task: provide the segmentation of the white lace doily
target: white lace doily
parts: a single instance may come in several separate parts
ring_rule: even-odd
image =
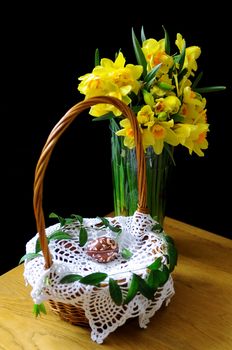
[[[117,239],[119,247],[118,257],[113,261],[106,263],[98,263],[86,254],[86,245],[80,248],[79,239],[80,222],[78,222],[62,227],[62,231],[68,232],[73,239],[51,240],[49,246],[53,261],[52,265],[48,270],[44,270],[44,257],[40,256],[25,262],[24,275],[26,282],[32,286],[31,296],[36,304],[40,304],[43,300],[53,300],[82,308],[91,328],[91,338],[98,343],[102,343],[106,337],[118,327],[124,324],[128,318],[138,317],[140,327],[145,329],[151,318],[164,302],[168,304],[174,293],[173,281],[171,275],[165,284],[157,289],[153,300],[148,299],[139,292],[129,303],[118,306],[112,299],[109,292],[109,288],[84,285],[78,281],[63,284],[59,281],[68,274],[77,274],[84,276],[94,272],[103,272],[119,282],[123,280],[121,286],[122,294],[126,296],[133,272],[145,279],[148,273],[147,267],[161,256],[163,264],[166,262],[167,250],[167,244],[164,238],[164,232],[154,231],[153,226],[158,223],[152,219],[150,215],[137,212],[132,216],[107,218],[112,226],[120,226],[122,230],[121,234],[117,236],[110,228],[100,224],[101,220],[97,218],[91,219],[87,218],[83,219],[83,225],[87,229],[89,241],[98,237],[105,236]],[[26,253],[34,253],[38,234],[26,244]],[[46,228],[47,237],[60,228],[60,223]],[[125,247],[133,254],[129,259],[124,259],[121,253]]]

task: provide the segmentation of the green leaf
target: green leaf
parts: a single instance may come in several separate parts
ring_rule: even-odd
[[[127,259],[131,258],[133,254],[132,253],[131,251],[126,248],[123,248],[121,254],[123,257],[123,258]]]
[[[37,257],[42,256],[41,254],[37,253],[28,253],[26,254],[22,257],[21,258],[19,262],[19,264],[20,264],[26,260],[30,261],[31,260]]]
[[[42,303],[40,304],[34,304],[33,309],[33,315],[34,313],[37,318],[41,313],[46,314],[46,310],[44,304]]]
[[[53,232],[48,238],[49,242],[51,240],[57,240],[68,239],[72,239],[72,236],[69,234],[60,230]]]
[[[101,65],[100,64],[100,57],[99,50],[97,47],[95,51],[95,56],[94,60],[95,66]]]
[[[37,253],[41,251],[40,239],[38,238],[37,238],[35,246],[35,253]],[[47,237],[46,238],[47,240]]]
[[[114,135],[115,133],[116,132],[121,129],[120,128],[120,127],[114,118],[112,118],[110,122],[110,127],[113,134],[115,137],[115,138],[117,141],[118,142],[119,142],[119,138],[118,137]]]
[[[189,69],[186,68],[182,69],[182,70],[178,75],[178,81],[180,82],[186,74],[187,74],[188,70]]]
[[[64,221],[64,225],[63,226],[71,224],[75,221],[74,220],[73,218],[65,218]]]
[[[109,224],[109,226],[110,230],[116,233],[121,233],[122,231],[121,227],[113,226]]]
[[[144,296],[148,299],[153,299],[154,295],[154,290],[150,286],[141,276],[137,275],[136,275],[139,282],[139,290],[143,296]]]
[[[163,270],[151,270],[149,274],[147,282],[151,289],[152,287],[153,291],[157,289],[159,287],[165,284],[167,281],[169,277],[169,271],[167,267],[168,266],[163,266]]]
[[[98,284],[106,279],[108,275],[106,273],[96,272],[85,276],[80,279],[80,283],[94,285],[98,285]]]
[[[143,68],[143,78],[146,74],[147,70],[147,63],[145,57],[138,40],[134,32],[133,27],[132,29],[132,40],[135,54],[138,64],[142,66]]]
[[[132,90],[128,95],[131,100],[130,106],[131,108],[136,105],[139,101],[139,97],[140,96],[136,95]]]
[[[185,41],[182,49],[181,52],[179,59],[179,71],[180,73],[182,69],[184,64],[185,59],[186,47],[186,46]]]
[[[174,241],[172,237],[166,234],[165,233],[165,237],[164,237],[167,243],[170,243],[174,245]]]
[[[147,85],[151,84],[151,81],[152,83],[155,77],[157,72],[161,66],[162,65],[161,63],[152,68],[150,72],[144,77],[144,82],[148,83],[147,84]]]
[[[98,117],[92,119],[93,122],[98,121],[110,120],[114,118],[115,117],[113,113],[111,112],[109,113],[108,113],[102,116]]]
[[[177,55],[177,54],[173,56],[173,59],[175,64],[179,63],[180,58],[180,54]],[[173,68],[174,68],[174,67],[173,66]]]
[[[136,114],[141,110],[141,106],[133,106],[132,109],[135,114]]]
[[[109,224],[109,220],[104,217],[99,217],[98,215],[98,218],[102,221],[103,225],[106,225],[104,226],[109,227],[110,223]]]
[[[122,292],[120,287],[114,279],[110,278],[109,281],[109,290],[112,300],[114,301],[116,305],[121,305],[122,303]]]
[[[222,91],[226,89],[226,87],[224,86],[210,86],[208,87],[204,87],[192,89],[196,92],[201,93],[203,93],[213,92]]]
[[[121,227],[114,226],[110,224],[109,220],[104,217],[98,217],[106,227],[107,227],[112,231],[117,233],[121,233],[122,230]]]
[[[48,237],[45,238],[48,240],[49,243],[51,240],[57,240],[68,239],[72,239],[72,237],[67,233],[60,230],[56,230],[58,231],[55,231]],[[37,252],[41,251],[40,239],[38,238],[36,242],[35,249],[35,253],[39,253]]]
[[[72,283],[76,281],[79,281],[82,277],[81,275],[75,274],[71,274],[67,275],[60,280],[60,283],[64,284],[65,283]]]
[[[161,264],[162,257],[159,257],[150,265],[146,267],[151,270],[156,270],[160,268]]]
[[[61,226],[64,226],[65,224],[65,219],[62,217],[53,212],[49,214],[49,218],[55,218],[59,220],[57,221],[59,221]]]
[[[144,28],[142,25],[141,30],[141,40],[143,43],[146,39],[145,32],[144,33]]]
[[[71,218],[72,217],[78,221],[81,223],[79,224],[83,224],[83,217],[79,215],[75,214],[71,214]]]
[[[88,235],[87,230],[83,227],[80,228],[79,237],[79,244],[82,248],[84,246],[88,239]]]
[[[154,224],[151,230],[154,232],[154,231],[157,232],[161,233],[163,230],[163,228],[161,224],[157,222],[158,223]]]
[[[174,166],[176,166],[175,160],[174,159],[172,149],[173,151],[173,147],[172,145],[170,149],[170,145],[168,145],[165,141],[164,143],[164,147],[170,157],[170,159],[171,159]]]
[[[49,214],[49,218],[57,218],[59,221],[59,216],[55,213],[53,212]]]
[[[201,79],[203,75],[203,72],[200,72],[197,76],[196,78],[193,82],[191,88],[194,90],[197,86]]]
[[[102,223],[112,231],[117,233],[121,233],[122,230],[121,227],[111,225],[110,223],[107,219],[103,217],[99,217],[102,221]]]
[[[163,265],[163,270],[161,270],[162,274],[163,281],[162,279],[161,282],[161,286],[165,284],[169,278],[170,272],[169,267],[168,269],[167,265]]]
[[[185,118],[183,118],[185,117],[177,113],[175,114],[173,114],[172,117],[175,123],[179,123],[177,122],[183,123]]]
[[[178,253],[176,248],[173,244],[169,243],[168,244],[168,248],[167,246],[169,261],[169,271],[172,272],[177,264],[178,257]]]
[[[175,246],[175,244],[173,238],[167,235],[165,235],[165,239],[167,243],[167,249],[169,264],[169,271],[172,272],[177,264],[178,256],[178,252]]]
[[[167,31],[163,25],[162,24],[163,31],[164,29],[165,39],[165,51],[169,56],[170,54],[170,40],[169,35]]]
[[[160,277],[161,271],[159,270],[151,270],[148,276],[147,281],[148,285],[153,289],[154,292],[159,286],[160,282]]]
[[[128,304],[135,296],[137,293],[139,289],[139,281],[136,274],[134,274],[133,273],[132,278],[129,289],[128,290],[126,297],[124,301],[124,304]]]

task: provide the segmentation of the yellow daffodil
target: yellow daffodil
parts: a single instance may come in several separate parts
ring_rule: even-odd
[[[199,123],[206,123],[207,119],[206,114],[207,110],[198,106],[199,105],[189,104],[183,103],[180,110],[179,114],[183,116],[184,116],[184,123],[196,124]]]
[[[197,94],[193,91],[192,91],[190,87],[186,87],[184,90],[183,98],[183,102],[181,107],[179,113],[180,114],[184,116],[184,123],[196,124],[199,123],[206,123],[207,120],[206,113],[207,112],[205,108],[206,104],[206,99],[201,97],[201,95]]]
[[[190,135],[192,126],[191,124],[185,124],[177,123],[174,127],[174,129],[173,129],[178,139],[178,142],[182,145],[184,145],[186,140]]]
[[[164,142],[165,142],[173,146],[177,146],[179,142],[178,138],[172,129],[174,125],[174,121],[172,120],[171,120],[167,122],[160,122],[157,118],[154,124],[151,128],[145,129],[144,128],[142,136],[143,138],[143,144],[145,149],[150,146],[152,146],[154,150],[154,151],[157,155],[161,154],[164,146]]]
[[[125,66],[126,61],[121,51],[113,63],[113,61],[104,57],[101,61],[101,65],[96,67],[93,71],[94,74],[102,76],[103,75],[105,79],[108,79],[119,88],[121,89],[123,95],[127,94],[132,91],[136,94],[141,86],[141,84],[138,80],[142,73],[143,69],[141,65],[128,64]]]
[[[89,114],[93,116],[98,117],[102,116],[110,112],[111,112],[116,116],[121,116],[121,111],[111,104],[98,104],[91,107]],[[116,91],[118,92],[112,92],[107,94],[107,96],[115,97],[121,100],[127,104],[131,103],[130,102],[130,99],[126,96],[121,96],[120,92]]]
[[[134,134],[133,130],[131,126],[130,120],[127,118],[120,120],[120,126],[123,128],[115,133],[117,134],[115,135],[120,136],[124,136],[124,145],[130,149],[134,148],[135,147]]]
[[[152,86],[151,88],[151,92],[154,97],[159,97],[170,95],[176,94],[171,90],[174,90],[175,86],[172,83],[172,79],[169,78],[168,74],[163,74],[157,79],[157,83]]]
[[[183,93],[183,102],[186,103],[190,104],[197,105],[202,108],[204,108],[206,104],[206,99],[204,98],[199,94],[198,94],[191,89],[191,87],[185,87]]]
[[[164,37],[158,40],[151,38],[147,39],[143,29],[139,40],[132,29],[132,42],[135,54],[133,63],[137,62],[137,64],[126,63],[126,59],[120,50],[113,61],[108,58],[100,58],[100,52],[96,49],[95,60],[95,67],[91,73],[81,76],[78,90],[88,98],[95,96],[112,96],[124,102],[133,111],[135,120],[138,124],[138,130],[141,134],[142,143],[145,155],[147,186],[147,205],[150,215],[162,225],[165,214],[164,210],[165,198],[163,191],[166,185],[169,165],[175,160],[175,149],[179,145],[186,150],[190,155],[195,154],[202,157],[208,146],[207,135],[209,131],[207,120],[206,98],[202,94],[206,92],[224,90],[226,87],[200,87],[201,73],[195,78],[198,67],[198,60],[202,49],[198,46],[187,46],[185,40],[180,33],[177,33],[174,45],[170,42],[168,32],[164,29]],[[91,107],[89,114],[104,119],[109,119],[111,134],[112,167],[114,194],[114,210],[117,215],[133,215],[138,203],[138,165],[135,159],[135,136],[131,121],[111,104],[98,104]]]
[[[181,34],[177,32],[175,44],[180,52],[171,54],[171,46],[167,39],[166,30],[165,37],[158,40],[152,38],[146,39],[144,34],[141,46],[138,40],[133,40],[137,64],[126,63],[126,59],[120,50],[115,59],[103,58],[99,60],[92,72],[79,77],[80,82],[77,89],[88,98],[95,96],[110,96],[118,98],[133,109],[137,118],[142,136],[144,148],[152,146],[156,154],[161,154],[165,143],[174,146],[180,144],[188,148],[190,155],[194,152],[201,156],[208,145],[206,138],[209,126],[207,119],[206,100],[197,90],[195,82],[194,89],[191,79],[197,70],[197,60],[201,53],[201,48],[197,46],[186,46],[186,42]],[[124,145],[131,149],[135,147],[133,131],[128,118],[123,118],[119,124],[121,128],[116,134],[124,137]],[[117,108],[109,104],[98,104],[90,108],[90,114],[94,116],[99,117],[112,113],[117,117],[123,117]]]
[[[91,73],[85,75],[80,77],[81,82],[78,87],[78,90],[82,93],[86,95],[86,98],[103,95],[106,96],[114,96],[121,100],[128,105],[132,101],[128,95],[132,92],[137,93],[141,86],[141,82],[138,80],[142,73],[143,68],[139,65],[127,64],[125,67],[125,59],[121,51],[113,63],[112,60],[105,58],[101,59],[100,65],[96,66]],[[94,106],[90,109],[90,114],[97,117],[104,115],[109,112],[113,112],[116,117],[122,114],[116,107],[105,104],[100,105]]]
[[[204,150],[208,148],[208,142],[206,138],[208,130],[209,130],[209,124],[205,123],[198,123],[200,124],[190,126],[190,134],[182,144],[189,149],[190,156],[194,151],[198,156],[204,156],[202,149]]]
[[[86,95],[86,98],[102,95],[106,95],[109,91],[116,91],[116,87],[110,81],[103,78],[92,73],[90,73],[83,76],[79,77],[79,80],[82,82],[78,85],[78,89],[81,93]]]
[[[192,71],[196,71],[198,67],[197,65],[197,61],[196,61],[199,57],[201,53],[201,51],[200,47],[196,46],[191,46],[186,48],[184,66],[183,64],[183,68],[187,68],[188,72],[187,76],[194,75],[194,72]],[[175,42],[181,53],[185,45],[185,41],[180,33],[179,34],[178,32],[177,37]]]
[[[162,74],[157,80],[157,84],[159,87],[161,89],[166,92],[167,95],[169,95],[169,93],[173,94],[173,92],[170,92],[176,87],[173,84],[172,80],[169,76],[168,74]]]
[[[140,124],[147,127],[151,127],[154,123],[155,119],[154,118],[154,113],[149,105],[144,105],[138,113],[137,115],[137,119],[139,123]]]
[[[169,70],[173,64],[173,58],[166,53],[165,50],[165,43],[164,39],[159,40],[161,41],[157,41],[154,39],[148,39],[143,42],[142,49],[143,52],[148,65],[147,70],[149,71],[156,66],[161,63],[161,66],[157,74],[157,76],[168,73]]]
[[[127,63],[123,53],[119,51],[114,60],[107,58],[100,58],[100,52],[96,49],[95,60],[95,67],[91,72],[80,77],[78,89],[87,99],[93,96],[112,96],[124,102],[133,112],[141,135],[146,162],[147,178],[147,203],[151,216],[157,219],[162,224],[164,218],[163,191],[165,187],[169,165],[174,159],[174,148],[179,145],[187,150],[190,155],[195,154],[202,157],[208,146],[207,136],[209,129],[207,118],[206,100],[203,96],[204,92],[224,90],[226,87],[199,87],[201,75],[195,76],[201,51],[200,46],[187,46],[185,40],[181,34],[177,33],[174,45],[170,42],[168,32],[164,28],[164,36],[157,40],[153,38],[146,39],[143,29],[139,41],[132,29],[132,42],[135,54],[133,62]],[[134,152],[130,152],[135,148],[134,132],[130,120],[111,104],[98,104],[91,107],[89,114],[104,119],[109,118],[111,132],[112,162],[112,167],[114,190],[114,210],[117,215],[133,215],[138,203],[137,190],[138,186],[137,179],[137,165]]]
[[[161,112],[165,112],[169,114],[174,114],[178,112],[179,110],[181,105],[181,101],[175,96],[168,96],[164,98],[160,98],[156,100],[155,110],[157,114]]]

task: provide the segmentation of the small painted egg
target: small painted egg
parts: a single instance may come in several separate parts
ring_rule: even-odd
[[[117,242],[113,239],[109,237],[104,237],[104,236],[93,240],[88,243],[87,248],[87,254],[95,260],[100,263],[104,263],[109,262],[115,259],[118,255],[118,246]]]

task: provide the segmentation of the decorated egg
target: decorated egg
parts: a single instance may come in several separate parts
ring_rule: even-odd
[[[86,253],[95,260],[100,263],[106,263],[111,261],[115,259],[118,255],[118,246],[117,242],[113,239],[112,238],[103,236],[104,237],[99,237],[93,240],[88,243]]]

